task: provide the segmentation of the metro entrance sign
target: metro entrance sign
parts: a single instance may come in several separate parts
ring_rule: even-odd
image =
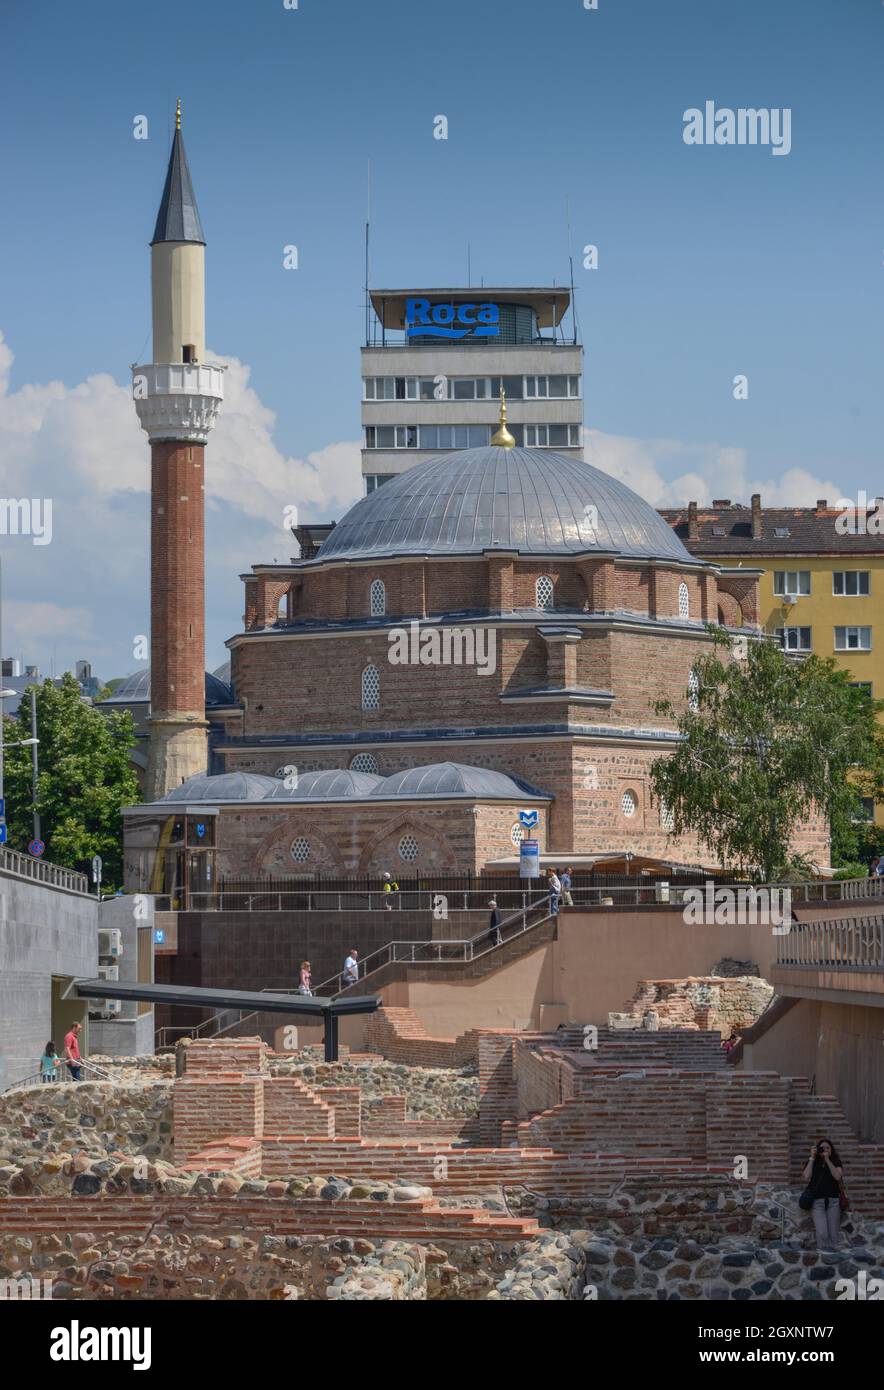
[[[519,873],[520,879],[527,879],[539,877],[540,873],[539,846],[539,840],[523,839],[520,844]]]

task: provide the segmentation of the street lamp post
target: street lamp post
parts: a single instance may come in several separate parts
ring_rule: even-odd
[[[37,806],[39,767],[38,762],[37,714],[36,709],[36,689],[32,687],[30,693],[31,719],[32,775],[33,839],[38,842],[41,838],[41,827],[40,818]]]

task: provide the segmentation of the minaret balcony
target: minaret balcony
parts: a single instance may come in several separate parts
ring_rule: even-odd
[[[203,363],[155,363],[133,367],[133,396],[140,423],[151,441],[170,440],[205,443],[214,424],[223,398],[223,366]]]

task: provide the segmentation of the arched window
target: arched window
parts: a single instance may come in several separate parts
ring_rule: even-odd
[[[637,796],[635,792],[627,789],[622,793],[621,802],[621,807],[624,817],[629,818],[635,816],[638,804]]]
[[[373,617],[380,617],[385,615],[386,611],[386,593],[384,583],[380,580],[374,580],[370,587],[370,615]]]
[[[686,620],[690,615],[689,591],[685,582],[679,583],[678,596],[679,617]]]
[[[554,608],[554,589],[553,580],[548,576],[539,576],[536,582],[536,606],[538,609],[549,610]]]
[[[700,682],[698,674],[695,670],[691,670],[688,680],[687,700],[688,706],[692,711],[696,711],[699,707],[699,700]]]
[[[380,673],[375,666],[370,665],[363,670],[361,681],[361,705],[363,710],[376,710],[380,708]]]
[[[673,832],[675,820],[673,810],[665,800],[661,800],[659,808],[660,814],[660,822],[662,829],[668,833]]]
[[[299,863],[306,862],[310,856],[310,845],[309,840],[305,837],[299,837],[293,841],[290,849],[290,853],[294,862]]]
[[[413,835],[407,834],[400,839],[398,847],[398,853],[403,862],[412,862],[417,859],[419,852],[419,847],[417,842]]]
[[[376,758],[371,753],[359,753],[352,758],[349,769],[357,772],[378,774],[378,764]]]

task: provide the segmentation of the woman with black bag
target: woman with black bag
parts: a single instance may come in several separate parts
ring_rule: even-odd
[[[801,1208],[812,1212],[817,1240],[818,1249],[833,1249],[839,1244],[841,1210],[847,1208],[847,1200],[843,1185],[843,1165],[833,1145],[826,1139],[822,1139],[813,1146],[802,1176],[807,1185],[798,1202]]]

